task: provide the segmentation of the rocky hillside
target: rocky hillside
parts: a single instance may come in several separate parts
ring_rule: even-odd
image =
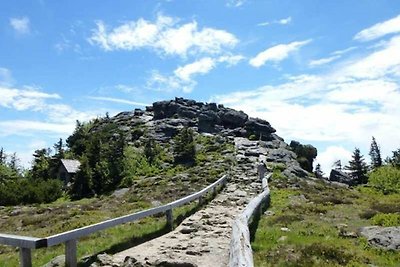
[[[231,173],[230,187],[220,196],[224,201],[217,205],[222,211],[227,200],[232,207],[229,212],[239,212],[251,196],[257,193],[260,187],[256,172],[256,167],[259,160],[265,160],[274,173],[274,178],[283,178],[308,177],[308,173],[302,169],[296,159],[296,155],[267,121],[250,117],[242,111],[238,111],[213,103],[203,103],[180,98],[172,100],[157,102],[143,110],[138,109],[120,113],[115,116],[96,119],[90,122],[79,124],[67,142],[70,148],[66,152],[77,158],[89,157],[89,160],[99,160],[91,170],[93,185],[111,184],[108,189],[75,201],[65,198],[49,204],[0,207],[0,232],[21,235],[42,237],[66,231],[155,206],[177,199],[203,188],[226,173]],[[80,257],[97,254],[101,251],[106,251],[112,254],[119,250],[132,246],[165,232],[165,217],[152,217],[145,220],[110,229],[101,234],[79,241]],[[194,133],[195,153],[195,163],[188,165],[176,163],[174,159],[176,137],[183,129],[191,129]],[[117,164],[110,166],[110,158],[122,146],[122,164],[135,162],[139,165],[132,165],[133,173],[126,174],[127,170],[122,168],[122,182],[113,183],[108,177],[115,178],[106,172],[95,173],[103,167],[121,167]],[[57,247],[49,250],[38,250],[34,266],[41,266],[57,256],[63,254],[63,247]],[[0,246],[0,266],[17,266],[18,258],[13,248]],[[149,140],[154,140],[159,148],[156,163],[149,164],[143,156]],[[197,209],[195,204],[174,211],[177,220],[181,221]],[[225,228],[224,253],[229,243],[229,228]],[[210,212],[216,210],[216,206],[210,205]],[[222,242],[216,233],[215,241]],[[125,177],[132,178],[126,183]],[[226,216],[220,216],[225,221]],[[119,186],[124,188],[116,190]]]
[[[181,98],[176,98],[173,100],[155,102],[152,106],[148,106],[145,110],[137,109],[127,112],[122,112],[111,118],[110,121],[103,121],[94,127],[93,131],[104,126],[110,122],[114,123],[118,125],[118,129],[123,132],[127,143],[132,144],[140,145],[143,139],[150,137],[162,144],[168,142],[184,127],[190,127],[197,133],[209,136],[211,135],[221,137],[221,140],[233,140],[232,137],[244,137],[251,140],[260,140],[261,148],[256,148],[245,153],[248,153],[238,158],[238,163],[242,163],[246,161],[246,156],[258,156],[262,154],[266,154],[265,161],[281,165],[282,174],[288,177],[305,177],[309,174],[302,169],[296,160],[296,155],[284,141],[284,139],[275,134],[276,130],[272,127],[268,121],[262,119],[249,117],[246,113],[212,103],[204,103]]]

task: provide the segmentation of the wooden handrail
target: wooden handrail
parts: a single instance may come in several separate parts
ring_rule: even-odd
[[[254,267],[253,257],[253,253],[251,248],[250,237],[250,232],[248,226],[253,216],[261,212],[263,205],[266,205],[270,195],[270,191],[268,185],[268,180],[273,174],[269,174],[264,178],[262,180],[262,190],[264,191],[252,199],[241,214],[237,216],[233,223],[232,228],[232,234],[230,246],[229,261],[229,267]]]
[[[173,222],[172,209],[183,205],[197,199],[201,200],[205,194],[211,191],[215,193],[216,189],[219,185],[224,186],[227,182],[228,176],[225,175],[205,188],[195,193],[164,205],[127,215],[104,221],[69,231],[61,233],[44,238],[37,238],[33,237],[3,234],[0,233],[0,244],[12,246],[20,248],[20,266],[25,267],[31,267],[31,249],[53,246],[62,243],[66,243],[66,267],[76,267],[77,263],[76,252],[76,241],[80,238],[96,232],[102,230],[119,225],[141,219],[142,218],[165,212],[167,216],[167,223],[172,226]]]

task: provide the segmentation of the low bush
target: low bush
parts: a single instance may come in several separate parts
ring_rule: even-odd
[[[371,220],[374,225],[385,226],[385,227],[396,226],[400,226],[400,214],[396,213],[385,214],[379,213],[372,217]]]
[[[389,165],[378,168],[369,175],[369,178],[368,183],[375,188],[385,194],[396,193],[400,193],[400,169]]]
[[[33,182],[27,179],[21,178],[21,179],[10,181],[0,185],[0,205],[6,205],[4,206],[13,205],[25,204],[42,203],[49,203],[54,201],[62,196],[62,185],[61,181],[57,180],[51,180],[43,181],[41,180]]]

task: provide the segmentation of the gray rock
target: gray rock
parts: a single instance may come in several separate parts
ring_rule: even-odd
[[[222,124],[226,127],[231,128],[243,127],[249,116],[242,111],[237,111],[232,109],[225,112],[220,115]]]
[[[129,188],[124,188],[116,190],[115,190],[112,195],[113,196],[117,198],[123,197],[129,190]]]
[[[121,267],[143,267],[144,265],[136,260],[135,258],[128,256],[126,257],[125,258],[123,264],[122,263]]]
[[[342,183],[349,185],[354,185],[355,183],[354,179],[347,174],[343,172],[338,170],[332,169],[329,177],[329,181],[337,182]]]
[[[169,137],[175,136],[178,132],[179,131],[179,127],[178,126],[174,126],[163,122],[164,123],[161,123],[157,124],[156,128],[156,132],[160,132],[163,133],[164,136]]]
[[[289,167],[282,172],[283,174],[284,175],[288,177],[288,178],[292,178],[297,177],[304,178],[308,176],[308,172],[303,169],[300,166],[296,165],[292,165],[294,164],[290,165],[289,166]]]
[[[274,133],[276,131],[267,121],[257,118],[249,118],[246,122],[244,127],[247,132],[247,136],[254,135],[258,137],[261,137],[261,140],[269,141],[273,140],[273,138],[270,133]]]
[[[115,263],[114,264],[113,257],[105,253],[104,253],[102,254],[97,255],[97,262],[103,266],[113,266],[117,267],[119,265]]]
[[[296,154],[293,152],[286,149],[280,148],[276,149],[274,149],[270,151],[266,158],[266,160],[269,162],[282,163],[291,163],[295,161],[297,162],[296,159]]]
[[[61,267],[65,266],[65,255],[60,255],[54,258],[48,263],[43,266],[44,267]]]
[[[369,244],[376,247],[387,250],[400,250],[400,227],[387,227],[371,226],[369,227],[364,227],[360,229],[360,234],[367,238]]]

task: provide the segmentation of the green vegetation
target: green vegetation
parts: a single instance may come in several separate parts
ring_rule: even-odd
[[[367,165],[364,160],[363,156],[361,154],[359,149],[355,147],[355,149],[352,156],[352,160],[349,161],[349,165],[344,167],[344,169],[349,171],[349,175],[353,178],[354,184],[365,184],[368,182],[368,178],[367,173],[368,169]]]
[[[8,157],[6,155],[2,148],[0,151],[0,205],[11,205],[37,203],[48,203],[54,201],[62,195],[62,186],[59,180],[48,179],[47,173],[42,179],[32,175],[32,173],[26,173],[24,177],[22,171],[18,164],[18,160],[15,153]],[[37,171],[38,167],[34,170]],[[36,166],[35,162],[33,166]]]
[[[23,173],[17,169],[16,159],[12,165],[9,158],[4,157],[4,164],[0,164],[0,205],[8,205],[37,203],[33,206],[0,207],[0,232],[21,235],[43,237],[92,224],[145,209],[178,199],[200,189],[219,178],[222,174],[227,172],[234,162],[234,145],[228,142],[225,138],[217,136],[205,136],[184,128],[171,142],[157,143],[141,124],[130,132],[120,132],[118,126],[108,122],[106,117],[83,123],[78,122],[75,131],[66,141],[67,147],[63,148],[62,140],[56,144],[53,154],[49,149],[36,150],[33,168]],[[164,215],[158,215],[94,234],[78,241],[78,257],[104,252],[113,253],[166,232]],[[66,190],[52,173],[57,155],[61,158],[79,159],[81,167]],[[41,266],[56,256],[63,254],[64,247],[60,245],[53,248],[35,250],[33,256],[34,266]],[[13,247],[0,246],[0,266],[17,266],[18,254]],[[178,222],[195,209],[196,203],[173,210]],[[122,197],[115,197],[110,194],[119,187],[130,187],[128,192]],[[131,134],[137,138],[128,144],[125,140],[125,134]],[[25,199],[12,199],[19,196]],[[51,202],[47,204],[37,204]]]
[[[175,136],[174,141],[174,157],[175,163],[177,163],[190,164],[188,165],[194,164],[195,160],[196,150],[196,145],[194,139],[194,133],[192,129],[187,127],[185,127]]]
[[[382,160],[380,150],[380,148],[376,141],[374,137],[372,137],[369,154],[371,158],[371,169],[375,169],[381,167],[382,165]]]
[[[379,191],[386,194],[393,193],[400,193],[400,169],[389,165],[388,165],[378,168],[369,174],[369,184]]]
[[[321,167],[322,166],[318,163],[315,168],[314,173],[317,179],[318,178],[323,178],[324,174],[325,175],[322,170]]]
[[[357,237],[357,231],[359,227],[371,225],[399,226],[400,194],[385,195],[373,188],[365,186],[359,187],[355,190],[329,185],[321,181],[291,180],[277,180],[271,179],[271,201],[270,208],[261,218],[252,245],[254,252],[254,258],[256,266],[391,266],[398,266],[400,262],[400,253],[393,251],[387,251],[376,249],[368,245],[364,237]]]
[[[15,232],[15,226],[21,223],[24,229],[18,234],[23,234],[37,236],[45,236],[81,227],[110,218],[123,215],[124,213],[138,211],[150,207],[149,203],[143,202],[130,203],[122,201],[122,203],[116,199],[108,198],[103,200],[97,199],[83,199],[77,202],[69,203],[69,202],[58,205],[42,205],[37,207],[36,214],[29,214],[31,211],[22,212],[20,215],[10,218],[8,222],[14,222],[14,225],[9,225],[1,224],[2,228],[6,227]],[[167,232],[165,216],[161,215],[145,218],[141,220],[104,230],[83,238],[78,241],[78,258],[99,254],[103,252],[110,253],[115,253],[146,241]],[[64,254],[64,244],[52,247],[33,250],[33,266],[42,266],[58,255]],[[0,246],[0,262],[2,267],[13,267],[19,265],[18,254],[13,247]],[[194,203],[174,209],[174,215],[178,223],[190,214],[197,208],[196,203]],[[57,214],[49,214],[48,209],[53,209],[57,210]],[[90,262],[92,258],[87,258],[86,262]],[[81,261],[82,266],[88,266],[88,264],[83,265]],[[73,205],[73,207],[67,207]]]

